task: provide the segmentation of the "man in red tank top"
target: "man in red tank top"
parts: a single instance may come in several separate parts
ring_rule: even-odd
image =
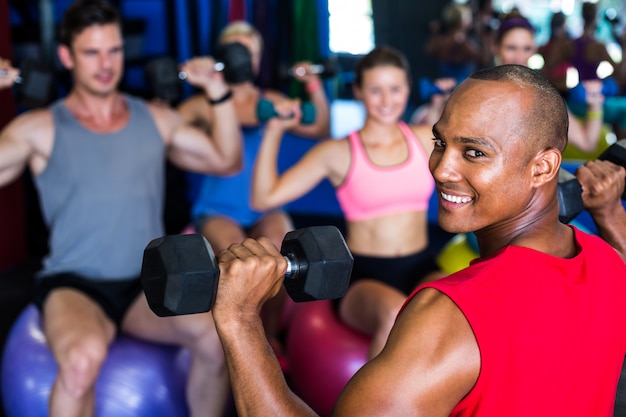
[[[434,130],[435,147],[429,162],[439,199],[439,223],[445,230],[456,233],[475,232],[481,256],[463,271],[418,288],[402,310],[382,352],[357,372],[336,403],[333,416],[361,416],[611,416],[618,379],[626,351],[626,311],[622,308],[626,292],[626,264],[607,242],[559,222],[556,192],[562,151],[567,142],[568,112],[556,88],[539,73],[524,66],[504,65],[475,73],[453,91]],[[260,305],[279,290],[287,264],[267,239],[248,240],[219,254],[221,277],[213,314],[224,349],[239,415],[311,416],[316,414],[290,391],[267,343],[258,314]],[[624,169],[617,167],[616,177],[621,175],[623,188]],[[593,206],[592,198],[586,194],[588,208]]]

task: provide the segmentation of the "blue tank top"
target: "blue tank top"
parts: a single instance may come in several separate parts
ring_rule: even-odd
[[[255,224],[264,213],[253,210],[250,206],[250,198],[253,167],[263,137],[264,126],[242,128],[243,142],[243,166],[241,171],[231,176],[216,176],[192,174],[191,185],[196,184],[195,196],[192,196],[193,203],[191,217],[195,219],[204,216],[212,216],[219,215],[229,217],[244,227],[249,227]]]
[[[164,234],[163,218],[165,146],[145,103],[137,98],[126,96],[130,114],[128,124],[118,132],[104,134],[95,133],[82,126],[60,100],[50,106],[55,130],[53,147],[45,170],[35,178],[44,218],[50,230],[49,253],[44,260],[41,276],[67,272],[74,273],[94,279],[120,280],[136,277],[140,274],[143,252],[149,241]]]

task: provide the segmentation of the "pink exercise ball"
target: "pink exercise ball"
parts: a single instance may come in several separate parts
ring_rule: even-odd
[[[323,416],[330,415],[334,405],[342,390],[349,380],[366,362],[371,338],[350,328],[338,320],[331,301],[324,300],[298,304],[291,318],[287,334],[286,351],[288,366],[288,378],[294,391],[317,412]]]
[[[186,382],[189,365],[189,352],[178,347],[154,344],[120,334],[113,343],[96,384],[95,417],[188,417],[185,393]],[[13,324],[5,345],[2,360],[2,394],[6,415],[10,417],[48,417],[48,402],[52,384],[57,373],[57,365],[47,345],[41,326],[40,313],[34,305],[28,305]]]

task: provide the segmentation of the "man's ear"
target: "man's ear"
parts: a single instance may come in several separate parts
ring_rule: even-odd
[[[558,172],[562,162],[561,152],[555,148],[549,148],[538,153],[531,162],[533,164],[532,171],[532,177],[533,187],[537,188],[552,180],[554,177],[558,177]]]
[[[65,68],[69,70],[73,69],[74,65],[74,60],[70,48],[66,45],[60,44],[57,48],[57,52],[59,59],[61,63]]]

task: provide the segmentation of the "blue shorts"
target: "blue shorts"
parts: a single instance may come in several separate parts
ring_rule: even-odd
[[[119,330],[123,318],[129,307],[136,299],[142,290],[141,284],[139,279],[122,280],[113,280],[91,279],[72,273],[62,273],[38,278],[35,283],[34,296],[33,301],[41,312],[43,309],[43,305],[50,292],[58,288],[71,288],[79,291],[91,299],[103,309],[105,313],[115,324]]]

